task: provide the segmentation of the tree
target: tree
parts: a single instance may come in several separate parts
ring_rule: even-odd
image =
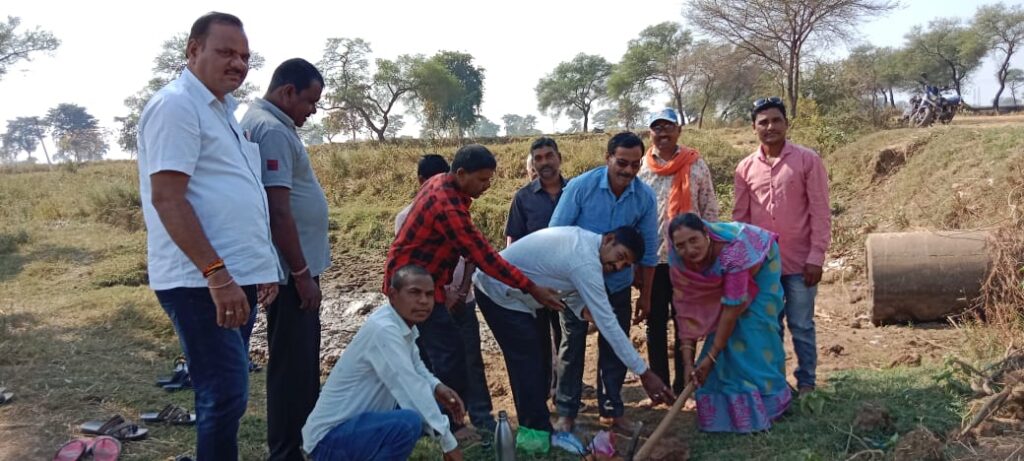
[[[476,124],[471,127],[467,134],[471,137],[478,138],[497,137],[501,127],[498,124],[494,123],[484,116],[479,116]]]
[[[587,133],[589,125],[589,116],[596,103],[607,98],[608,81],[613,69],[612,64],[599,55],[588,55],[581,52],[571,61],[561,63],[547,76],[541,79],[535,89],[538,99],[538,107],[540,111],[558,114],[574,109],[582,115],[582,131]]]
[[[505,114],[502,118],[504,125],[506,136],[528,136],[542,134],[536,129],[537,119],[534,115],[521,116],[516,114]]]
[[[424,123],[425,132],[438,136],[447,135],[453,138],[459,138],[476,124],[479,109],[482,102],[485,69],[473,64],[473,56],[466,53],[450,51],[441,51],[425,62],[418,70],[419,85],[414,98],[410,100],[411,106],[420,108],[419,116]]]
[[[665,22],[645,28],[638,37],[630,41],[626,52],[609,80],[609,91],[616,100],[632,96],[646,97],[653,90],[652,85],[662,85],[670,94],[675,108],[679,114],[684,113],[683,97],[693,75],[686,64],[692,39],[691,32],[674,22]]]
[[[155,93],[178,77],[187,66],[186,49],[188,32],[177,34],[163,42],[160,53],[153,60],[153,76],[144,88],[124,100],[124,105],[130,110],[127,115],[113,118],[122,125],[118,131],[117,143],[125,151],[133,154],[137,152],[137,135],[139,118],[145,106]],[[248,102],[252,96],[259,92],[259,87],[251,82],[246,82],[231,94],[241,102]],[[265,64],[265,59],[258,53],[252,51],[249,62],[249,71],[258,70]]]
[[[344,117],[349,118],[356,113],[365,126],[374,133],[379,141],[384,141],[391,125],[399,115],[394,114],[398,102],[412,93],[416,87],[414,71],[424,58],[418,56],[402,55],[395,60],[379,59],[375,60],[375,70],[371,77],[368,56],[371,51],[370,44],[361,39],[329,38],[325,47],[324,55],[319,64],[320,70],[324,73],[327,90],[324,108],[329,111],[343,110],[349,113]],[[349,127],[354,137],[359,130]]]
[[[18,153],[18,148],[8,143],[6,137],[2,137],[0,140],[0,163],[13,163],[16,161]]]
[[[592,118],[595,129],[608,130],[614,128],[618,123],[618,117],[615,110],[611,109],[603,109],[596,112]]]
[[[21,23],[20,18],[8,15],[6,23],[0,23],[0,79],[6,74],[9,68],[20,61],[31,61],[33,53],[44,52],[50,53],[59,47],[60,41],[49,32],[41,30],[37,27],[32,30],[19,33],[15,31]]]
[[[57,144],[57,151],[54,157],[59,160],[72,160],[79,163],[94,160],[100,160],[109,148],[105,138],[105,133],[99,127],[97,119],[86,111],[84,107],[68,103],[62,103],[48,111],[46,119],[50,134]]]
[[[1008,69],[1006,81],[1011,93],[1012,100],[1015,106],[1019,105],[1017,98],[1017,91],[1024,88],[1024,70],[1018,68]]]
[[[15,155],[19,152],[25,152],[28,157],[32,159],[32,154],[35,150],[37,146],[42,146],[48,165],[53,165],[45,145],[45,138],[48,128],[46,123],[39,117],[32,117],[18,117],[7,122],[7,130],[3,137],[3,141],[4,145],[8,145],[15,149]]]
[[[733,0],[689,0],[683,10],[693,24],[711,36],[720,38],[745,51],[762,59],[784,75],[784,87],[791,116],[797,116],[797,100],[800,93],[801,71],[808,53],[814,46],[841,41],[849,41],[855,34],[857,25],[866,18],[883,14],[895,8],[899,4],[894,0],[785,0],[763,1]]]
[[[405,125],[404,118],[401,114],[397,114],[392,117],[391,122],[385,132],[385,134],[393,140],[397,139],[399,132],[403,129]]]
[[[309,146],[319,145],[323,143],[325,138],[323,123],[307,122],[302,126],[297,129],[298,134],[304,145]]]
[[[980,6],[975,14],[974,27],[979,35],[989,38],[988,46],[997,60],[998,64],[996,75],[999,86],[993,100],[993,108],[998,112],[1000,98],[1007,85],[1007,79],[1011,60],[1024,42],[1024,7],[1017,5],[1007,8],[1005,4],[1001,3]]]
[[[971,73],[979,68],[983,58],[988,51],[985,38],[973,28],[964,26],[959,18],[941,18],[929,22],[927,29],[917,25],[906,35],[907,47],[915,51],[918,56],[917,68],[928,75],[933,84],[939,81],[951,82],[958,95],[962,95],[962,88]],[[933,69],[934,74],[927,71]]]

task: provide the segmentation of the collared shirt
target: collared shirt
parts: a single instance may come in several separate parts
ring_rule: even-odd
[[[505,231],[506,236],[516,240],[538,230],[548,227],[552,215],[567,181],[560,176],[561,188],[558,195],[553,197],[545,190],[539,178],[522,187],[515,194],[511,204]]]
[[[279,269],[271,238],[267,200],[260,178],[260,157],[257,145],[246,140],[232,113],[237,104],[229,94],[222,103],[186,68],[181,76],[157,92],[147,104],[139,120],[138,159],[140,194],[147,231],[149,285],[155,290],[208,286],[200,270],[171,239],[152,204],[151,175],[167,170],[189,175],[186,196],[208,240],[240,286],[278,281]]]
[[[658,236],[657,221],[657,203],[652,189],[642,182],[634,179],[619,197],[615,196],[609,185],[607,167],[603,166],[591,170],[575,178],[567,184],[551,218],[549,226],[577,226],[602,235],[623,226],[634,227],[642,235],[645,245],[645,253],[640,260],[641,266],[654,267],[657,263]],[[633,278],[633,270],[628,268],[623,270],[609,274],[605,278],[608,290],[613,293],[626,289],[631,285]]]
[[[647,366],[633,346],[625,332],[620,327],[605,290],[603,268],[599,253],[602,235],[576,227],[565,226],[542,229],[517,240],[500,253],[503,257],[517,267],[533,281],[561,292],[569,308],[579,318],[583,318],[582,311],[585,305],[589,310],[599,331],[615,352],[619,359],[638,375],[646,372]],[[531,297],[511,288],[490,276],[478,272],[473,276],[476,287],[503,308],[536,316],[536,311],[544,307]]]
[[[822,266],[830,243],[830,231],[831,223],[827,172],[820,157],[813,150],[787,141],[774,166],[760,148],[741,161],[735,171],[735,202],[733,217],[735,221],[746,222],[778,234],[784,274],[789,275],[802,273],[806,264]]]
[[[710,170],[702,158],[698,158],[691,167],[689,171],[692,212],[697,214],[706,221],[718,221],[719,206],[714,187]],[[658,219],[659,239],[658,258],[659,264],[668,264],[668,250],[666,234],[670,219],[667,215],[666,210],[675,175],[661,175],[654,173],[644,161],[637,177],[652,188],[657,199],[658,205]],[[654,158],[658,165],[663,165],[667,163],[659,154],[653,153]],[[677,145],[677,151],[681,148]]]
[[[434,397],[434,391],[441,382],[427,370],[421,359],[416,343],[419,334],[416,327],[409,327],[390,304],[385,304],[371,314],[336,363],[320,392],[319,397],[302,430],[303,450],[310,454],[331,429],[363,413],[392,411],[397,407],[418,412],[428,427],[441,436],[441,448],[447,453],[457,447],[457,442],[450,429],[448,418],[442,414]]]
[[[465,269],[466,263],[464,258],[460,257],[452,275],[451,283],[445,286],[446,297],[452,297],[457,295],[465,275]],[[413,203],[411,203],[397,213],[395,220],[395,235],[397,236],[402,226],[406,220],[412,208]],[[465,302],[468,303],[475,301],[474,291],[470,289],[465,298]]]
[[[313,277],[320,276],[330,265],[330,247],[328,235],[328,205],[322,188],[313,171],[308,154],[297,133],[293,120],[273,104],[261,98],[256,98],[242,119],[241,125],[251,141],[256,142],[260,149],[263,187],[283,187],[289,189],[291,214],[295,223],[303,256]],[[287,273],[303,269],[289,267],[282,253],[277,251],[284,276],[280,282],[287,283]]]
[[[484,236],[472,223],[469,212],[471,198],[459,190],[455,177],[451,174],[437,175],[425,182],[417,194],[407,220],[400,229],[388,252],[382,291],[387,291],[391,275],[398,269],[409,264],[420,265],[435,278],[435,301],[442,304],[446,298],[444,288],[452,279],[452,272],[461,256],[474,263],[481,270],[514,287],[525,290],[532,288],[533,283],[516,268],[500,257]]]

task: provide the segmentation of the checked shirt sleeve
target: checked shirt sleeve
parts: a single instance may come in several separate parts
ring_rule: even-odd
[[[445,212],[444,219],[438,219],[436,222],[443,227],[441,230],[450,241],[458,242],[459,250],[463,257],[477,265],[478,269],[509,286],[526,291],[534,285],[524,274],[505,260],[496,252],[483,235],[472,223],[468,211],[460,209],[450,209]]]

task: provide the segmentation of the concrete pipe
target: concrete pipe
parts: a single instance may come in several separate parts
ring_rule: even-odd
[[[928,232],[870,234],[866,241],[867,271],[873,302],[872,320],[876,325],[895,323],[936,321],[961,312],[978,296],[981,285],[988,272],[991,262],[986,246],[988,234],[982,231]]]

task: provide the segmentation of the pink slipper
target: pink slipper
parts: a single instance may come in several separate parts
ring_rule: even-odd
[[[92,457],[94,461],[117,461],[121,452],[121,443],[115,438],[108,436],[99,436],[93,442],[91,450]]]
[[[87,439],[75,439],[69,441],[63,445],[53,457],[53,461],[78,461],[84,458],[86,454],[90,449],[91,441]]]

